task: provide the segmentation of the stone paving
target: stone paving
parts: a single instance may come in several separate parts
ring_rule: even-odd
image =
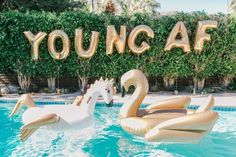
[[[58,94],[52,94],[39,93],[35,94],[32,94],[34,100],[56,101],[66,101],[70,102],[74,100],[76,96],[81,95],[80,93],[66,94],[56,95]],[[223,106],[236,107],[236,93],[222,93],[218,94],[211,94],[215,96],[215,106]],[[163,99],[168,98],[174,97],[177,96],[172,93],[174,92],[157,92],[155,93],[150,93],[148,94],[143,102],[143,103],[148,104],[152,103],[153,102],[157,102]],[[191,97],[192,101],[191,100],[191,105],[201,105],[206,99],[208,95],[193,95],[189,93],[180,92],[179,96],[187,95]],[[121,94],[116,94],[114,97],[114,102],[123,103],[124,101],[125,100],[131,96],[132,95],[127,95],[123,98],[119,95]],[[9,100],[9,99],[13,100],[17,100],[19,97],[19,95],[17,94],[8,94],[1,97],[0,98],[0,99],[4,99]],[[100,97],[98,101],[102,101],[102,97],[101,99]]]

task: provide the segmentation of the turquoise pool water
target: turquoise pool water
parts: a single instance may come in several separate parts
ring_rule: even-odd
[[[40,129],[30,138],[24,143],[20,142],[18,136],[20,127],[22,126],[20,114],[10,120],[8,116],[13,106],[8,104],[1,104],[0,111],[0,157],[10,156],[17,157],[36,157],[40,156],[44,157],[48,156],[53,157],[75,156],[114,157],[122,156],[121,157],[144,157],[148,156],[179,157],[236,157],[236,112],[219,112],[220,116],[212,132],[201,140],[198,144],[177,144],[155,143],[148,143],[141,138],[130,135],[123,131],[120,126],[118,120],[119,107],[96,107],[95,117],[96,117],[94,128],[89,128],[82,132],[71,133],[67,132],[52,132]]]

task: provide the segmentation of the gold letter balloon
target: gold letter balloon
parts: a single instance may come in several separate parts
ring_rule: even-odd
[[[31,45],[31,57],[34,61],[38,61],[39,55],[39,46],[40,44],[47,34],[44,32],[40,32],[36,35],[35,35],[30,31],[26,31],[24,32],[23,32],[26,37],[30,43]]]
[[[184,52],[190,52],[190,47],[188,35],[187,30],[183,22],[178,22],[172,30],[167,40],[166,46],[165,47],[165,51],[169,51],[174,47],[178,47],[182,48]],[[180,33],[181,37],[181,39],[176,39],[176,38],[179,33]]]
[[[130,49],[133,53],[140,54],[144,52],[150,48],[150,45],[146,42],[142,42],[140,46],[137,46],[135,42],[135,41],[137,37],[140,33],[146,33],[149,38],[154,38],[154,33],[152,29],[149,26],[145,25],[138,25],[140,26],[136,26],[131,32],[129,36],[128,43]]]
[[[216,28],[217,26],[217,21],[199,21],[198,23],[198,27],[196,35],[194,49],[199,52],[201,52],[203,48],[204,42],[205,41],[210,41],[211,37],[210,38],[210,34],[208,34],[205,32],[207,28]]]
[[[106,54],[108,55],[113,53],[113,46],[114,44],[116,48],[119,54],[124,53],[126,44],[126,26],[121,26],[120,29],[120,35],[118,35],[116,31],[114,26],[108,26],[107,28],[106,45]]]
[[[49,34],[48,43],[48,49],[50,54],[54,59],[61,60],[66,58],[69,54],[70,47],[70,43],[68,35],[63,31],[59,30],[55,30]],[[56,40],[57,38],[58,40],[58,38],[62,40],[63,47],[61,51],[62,52],[58,52],[56,49],[56,44],[55,46]]]
[[[141,54],[150,49],[150,46],[148,42],[149,38],[154,38],[154,32],[149,26],[145,25],[139,25],[134,27],[130,33],[128,39],[128,45],[131,52],[137,54]],[[53,58],[57,60],[61,60],[67,58],[69,54],[70,48],[70,40],[68,36],[64,31],[60,30],[54,30],[49,34],[48,41],[48,47],[49,53]],[[178,21],[170,33],[165,46],[164,50],[169,51],[174,47],[178,48],[182,48],[183,51],[187,53],[190,52],[190,43],[188,33],[183,21]],[[106,55],[110,55],[113,53],[114,47],[116,48],[118,53],[122,55],[125,51],[126,45],[126,26],[120,26],[120,31],[118,34],[114,25],[110,25],[107,27],[106,40]],[[76,29],[74,38],[75,50],[79,57],[89,59],[95,54],[98,47],[99,39],[99,32],[93,30],[90,40],[89,47],[85,50],[83,43],[83,29]],[[217,21],[205,20],[207,21],[199,21],[198,26],[195,37],[194,49],[198,54],[203,50],[203,46],[205,41],[209,41],[211,38],[210,34],[206,33],[206,30],[210,28],[217,28]],[[47,34],[44,32],[40,32],[35,35],[29,31],[25,31],[24,34],[30,43],[31,45],[31,58],[36,61],[38,60],[39,56],[39,46],[40,44]],[[56,40],[59,39],[62,41],[62,49],[60,52],[56,48]],[[144,38],[148,40],[148,41],[137,41],[138,36],[145,33],[148,38]]]
[[[91,58],[95,53],[97,49],[98,45],[99,37],[99,33],[95,31],[92,31],[92,33],[90,45],[88,49],[86,51],[83,47],[83,34],[82,29],[76,29],[75,34],[75,49],[78,55],[83,58]]]

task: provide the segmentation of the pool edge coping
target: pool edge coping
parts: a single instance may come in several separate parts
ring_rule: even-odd
[[[35,104],[40,106],[43,105],[68,105],[72,103],[74,101],[72,100],[61,100],[57,101],[53,100],[34,100]],[[220,111],[229,111],[236,112],[236,106],[231,105],[227,105],[221,106],[218,105],[213,107],[213,110]],[[0,99],[0,105],[3,104],[16,104],[17,100],[15,99]],[[113,107],[121,107],[123,103],[124,102],[119,101],[115,101],[113,105]],[[102,100],[98,100],[96,104],[96,106],[106,106],[105,102]],[[190,105],[192,104],[188,105],[188,109],[192,109],[195,110],[201,105]],[[141,108],[144,108],[150,104],[151,103],[142,103]]]

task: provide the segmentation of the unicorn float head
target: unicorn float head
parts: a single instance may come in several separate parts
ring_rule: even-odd
[[[115,87],[113,87],[114,81],[113,79],[109,80],[108,79],[104,80],[102,79],[104,78],[100,78],[100,81],[96,80],[94,84],[91,84],[89,89],[88,89],[86,94],[84,96],[82,100],[80,105],[83,110],[89,114],[93,114],[95,107],[96,102],[98,97],[101,96],[102,96],[106,104],[110,106],[113,102],[113,94],[115,94]]]

